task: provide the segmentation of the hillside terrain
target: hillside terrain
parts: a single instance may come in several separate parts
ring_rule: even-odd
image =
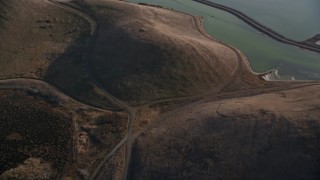
[[[89,30],[87,23],[77,16],[67,11],[61,11],[60,8],[47,3],[39,3],[42,1],[34,0],[27,1],[11,0],[7,1],[3,0],[1,2],[1,20],[2,28],[0,28],[0,38],[1,36],[0,49],[1,67],[0,77],[15,77],[20,76],[31,77],[43,77],[52,62],[60,55],[64,53],[73,41],[84,33]]]
[[[57,5],[45,0],[0,0],[0,21],[2,25],[0,28],[0,36],[1,40],[0,45],[0,79],[24,77],[31,78],[44,79],[66,91],[69,95],[91,104],[112,108],[117,108],[111,103],[101,97],[102,93],[93,86],[88,79],[85,67],[85,63],[82,57],[90,37],[90,23],[74,12],[66,10]]]
[[[39,165],[35,165],[36,168],[33,170],[44,168],[48,174],[37,174],[42,178],[54,177],[65,169],[72,159],[72,127],[70,118],[62,109],[49,104],[35,97],[30,96],[24,92],[6,91],[0,91],[1,95],[0,110],[0,125],[2,128],[1,135],[1,147],[0,152],[1,156],[0,165],[1,174],[25,161],[32,160],[32,158],[42,159]],[[10,177],[20,166],[15,169],[11,170],[3,175],[1,177]],[[33,172],[31,168],[30,174],[40,172]],[[52,163],[45,167],[48,162]]]
[[[263,75],[252,72],[248,59],[241,51],[218,40],[206,33],[202,24],[202,18],[147,4],[135,4],[114,0],[82,0],[66,1],[44,0],[0,0],[0,105],[0,128],[4,130],[0,134],[0,179],[193,179],[320,179],[320,126],[319,95],[320,81],[264,81]]]
[[[14,82],[20,85],[15,87],[2,84],[0,86],[0,113],[2,114],[0,118],[1,134],[0,179],[16,178],[21,179],[54,179],[68,176],[75,177],[82,177],[87,173],[91,173],[104,157],[106,153],[112,150],[113,146],[125,136],[125,132],[127,128],[127,117],[125,113],[98,109],[85,105],[73,100],[46,84],[38,82],[29,82],[25,84],[32,84],[33,89],[28,88],[21,83]]]
[[[90,8],[93,12],[93,16],[97,21],[97,40],[92,51],[93,55],[90,59],[92,69],[94,76],[104,87],[109,92],[120,99],[136,104],[158,99],[189,96],[203,94],[217,90],[226,82],[231,79],[240,74],[241,65],[240,52],[226,45],[213,41],[210,37],[201,35],[204,32],[198,32],[199,26],[196,18],[191,16],[153,7],[141,6],[115,1],[108,2],[95,0],[93,1],[88,1]],[[251,81],[253,86],[260,86],[256,79],[252,76],[247,78]]]
[[[132,168],[132,179],[152,179],[156,178],[163,179],[316,179],[320,177],[319,171],[320,163],[319,145],[320,135],[320,111],[319,100],[315,98],[320,96],[318,90],[320,85],[315,85],[292,90],[287,90],[253,96],[213,101],[207,101],[197,102],[180,109],[162,121],[163,123],[140,136],[134,149]]]

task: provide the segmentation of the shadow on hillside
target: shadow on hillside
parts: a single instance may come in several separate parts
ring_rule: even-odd
[[[266,116],[262,114],[255,116],[248,114],[242,117],[233,117],[229,114],[229,118],[217,118],[216,116],[194,120],[199,122],[184,130],[184,128],[190,124],[184,121],[183,130],[171,131],[158,134],[146,134],[139,139],[133,153],[132,170],[132,179],[152,179],[156,177],[159,179],[220,179],[319,179],[320,155],[319,151],[320,147],[320,124],[318,120],[310,120],[297,123],[287,117],[277,117],[270,115]]]
[[[134,38],[122,29],[113,27],[110,23],[103,22],[102,25],[93,36],[88,36],[88,33],[82,33],[79,38],[75,40],[65,53],[55,59],[46,72],[45,80],[61,88],[69,94],[81,100],[94,104],[99,101],[99,97],[95,97],[93,84],[104,89],[115,97],[133,104],[139,104],[140,100],[143,101],[150,100],[162,97],[170,97],[183,96],[188,88],[186,85],[182,86],[185,82],[178,78],[170,68],[174,68],[174,61],[180,58],[178,53],[173,53],[175,50],[170,51],[153,43],[140,40]]]

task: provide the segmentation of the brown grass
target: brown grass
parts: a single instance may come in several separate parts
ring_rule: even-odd
[[[316,179],[320,177],[319,170],[320,150],[319,152],[320,116],[319,98],[313,98],[319,95],[319,85],[309,87],[256,96],[217,101],[200,102],[193,105],[182,108],[174,113],[161,124],[147,132],[139,138],[134,151],[133,159],[132,179],[222,179]]]
[[[35,0],[12,0],[8,1],[1,1],[1,3],[4,8],[0,13],[2,20],[3,27],[0,30],[0,36],[1,40],[0,45],[0,78],[17,77],[43,77],[44,74],[49,65],[53,62],[55,58],[64,53],[67,48],[76,38],[80,36],[82,31],[87,31],[88,29],[87,23],[77,16],[61,9],[51,4]]]
[[[104,1],[88,1],[95,17],[98,21],[99,28],[92,59],[92,63],[93,71],[97,80],[101,82],[108,91],[120,99],[125,100],[134,104],[151,100],[164,98],[195,95],[214,90],[217,86],[230,77],[236,66],[237,61],[235,53],[223,45],[209,40],[201,35],[193,26],[193,22],[192,17],[158,8],[134,5],[122,2],[114,1],[102,2]]]
[[[0,90],[0,124],[3,129],[0,134],[2,147],[0,148],[1,154],[0,158],[1,174],[5,172],[0,178],[6,178],[18,176],[23,179],[33,176],[40,178],[57,178],[66,175],[74,177],[80,177],[79,172],[84,171],[92,172],[100,162],[124,136],[127,129],[127,115],[120,112],[102,111],[89,108],[75,102],[65,101],[61,104],[52,102],[51,99],[60,99],[53,96],[48,97],[40,94],[33,94],[28,91],[4,90]],[[43,173],[48,170],[48,175]]]

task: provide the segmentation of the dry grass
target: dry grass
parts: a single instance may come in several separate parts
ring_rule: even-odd
[[[120,179],[118,180],[123,179],[124,172],[125,168],[125,146],[122,146],[107,162],[102,170],[96,178],[97,180],[102,179],[100,180],[106,179],[106,176],[109,179],[116,179],[114,180]]]
[[[192,106],[183,107],[164,121],[161,125],[154,128],[139,138],[134,152],[133,179],[151,179],[155,178],[162,179],[285,179],[316,179],[320,177],[319,170],[320,150],[320,119],[319,98],[313,98],[319,96],[318,86],[309,87],[256,96],[211,102],[196,103]]]
[[[43,77],[49,65],[53,62],[55,58],[64,53],[70,44],[85,31],[88,31],[88,25],[79,17],[66,11],[61,10],[60,8],[43,1],[31,0],[12,0],[8,1],[0,1],[3,8],[0,13],[1,21],[3,25],[0,29],[0,36],[1,40],[0,45],[0,78],[17,77]]]
[[[116,107],[105,96],[100,86],[118,98],[132,105],[147,104],[152,101],[167,98],[179,98],[168,102],[159,101],[138,108],[132,131],[138,133],[149,125],[155,123],[153,127],[142,134],[135,144],[132,161],[132,179],[300,179],[319,179],[320,137],[319,85],[269,94],[259,95],[239,98],[211,101],[215,96],[203,100],[197,99],[183,99],[178,97],[203,95],[211,92],[216,96],[221,87],[221,98],[226,91],[225,97],[235,97],[239,90],[277,86],[281,83],[270,83],[262,81],[252,73],[243,55],[237,55],[231,48],[206,38],[197,29],[191,16],[155,7],[140,6],[118,1],[89,0],[73,4],[85,9],[97,22],[98,31],[89,37],[89,24],[80,17],[51,4],[36,0],[18,0],[0,1],[0,78],[19,77],[42,78],[64,90],[68,94],[86,103],[106,107]],[[4,172],[8,170],[6,176],[34,167],[32,173],[38,173],[38,178],[43,178],[41,171],[54,171],[56,177],[62,174],[76,178],[88,178],[106,156],[126,134],[128,122],[127,114],[92,108],[77,102],[41,82],[23,79],[2,81],[2,88],[20,85],[20,88],[32,87],[28,95],[24,92],[5,92],[0,95],[1,127],[6,127],[1,139],[6,145],[0,149],[5,155],[0,158],[17,156],[0,165]],[[125,148],[123,145],[107,162],[98,174],[98,178],[111,177],[115,179],[123,178],[125,162]],[[40,146],[34,147],[33,139],[23,144],[11,142],[22,142],[28,134],[36,128],[44,134],[31,136],[40,139]],[[23,133],[12,131],[17,126]],[[49,154],[41,154],[43,149],[48,150]],[[10,152],[10,148],[19,151],[15,153]],[[23,120],[30,123],[17,123]],[[288,87],[295,86],[287,82]]]
[[[224,81],[229,78],[236,67],[237,58],[234,52],[222,45],[209,40],[201,35],[193,26],[192,16],[188,16],[167,10],[144,6],[139,6],[117,1],[88,1],[90,7],[99,24],[98,36],[95,46],[92,61],[93,71],[97,80],[99,80],[110,93],[121,99],[134,104],[151,100],[164,98],[194,95],[204,93],[213,90]]]
[[[65,99],[63,103],[54,103],[50,99],[55,99],[59,102],[59,98],[53,96],[55,95],[47,96],[40,93],[36,94],[32,94],[28,91],[4,90],[0,90],[0,125],[4,130],[0,133],[2,146],[0,149],[1,153],[0,160],[1,174],[4,173],[0,178],[17,177],[24,179],[33,176],[41,179],[52,178],[57,178],[63,175],[75,177],[81,177],[81,172],[86,171],[91,173],[101,161],[125,135],[127,128],[127,115],[121,112],[103,111],[92,109]]]
[[[0,6],[0,36],[1,40],[0,45],[0,78],[30,77],[43,79],[61,88],[69,95],[90,104],[102,107],[117,108],[116,105],[112,104],[98,89],[94,87],[88,76],[83,57],[89,41],[90,25],[86,20],[79,16],[47,1],[31,0],[12,0],[8,1],[1,1]]]
[[[127,115],[123,113],[118,113],[104,112],[106,113],[94,114],[86,114],[78,113],[77,117],[88,120],[79,123],[79,128],[77,134],[78,143],[77,144],[78,160],[77,164],[78,168],[78,177],[83,177],[88,178],[88,175],[92,174],[93,172],[105,157],[116,145],[119,142],[123,139],[126,134],[127,128]]]

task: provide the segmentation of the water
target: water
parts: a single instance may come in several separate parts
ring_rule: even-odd
[[[300,41],[305,40],[315,35],[320,33],[320,25],[319,21],[320,15],[320,0],[209,0],[209,1],[225,5],[241,11],[242,12],[258,21],[259,22],[268,26],[281,34],[284,34],[292,39]]]
[[[249,60],[253,70],[257,72],[263,72],[272,69],[277,69],[279,74],[282,79],[299,79],[320,80],[320,54],[301,49],[278,42],[259,32],[246,24],[241,20],[234,16],[226,12],[207,6],[188,0],[129,0],[129,2],[142,2],[164,6],[195,15],[199,15],[204,17],[204,24],[207,32],[216,38],[238,48],[245,53]],[[300,39],[305,36],[309,37],[309,34],[314,32],[302,33],[298,30],[295,30],[287,33],[281,32],[284,35],[290,37],[294,34],[300,34]],[[263,24],[264,24],[270,27],[267,21],[269,19],[266,14],[272,12],[265,12],[265,14],[261,12],[259,16],[253,17],[258,20],[264,19]],[[236,9],[238,9],[249,15],[254,15],[256,10],[244,12],[240,7],[245,8],[247,7],[243,5]],[[248,3],[249,0],[226,0],[228,3],[242,1]],[[279,26],[276,31],[280,32],[280,29],[287,29]],[[286,21],[282,23],[286,26],[286,23],[291,24],[295,24]],[[217,3],[220,0],[210,0]],[[303,29],[313,29],[308,27]],[[269,23],[274,26],[276,24]],[[316,25],[316,20],[313,21]]]

